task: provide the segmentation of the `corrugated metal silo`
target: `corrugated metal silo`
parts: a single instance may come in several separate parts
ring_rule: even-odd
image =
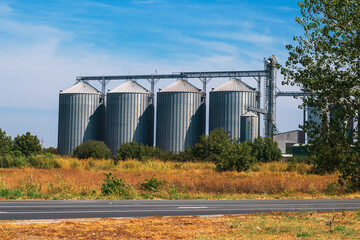
[[[257,138],[258,136],[258,116],[255,114],[251,112],[247,112],[241,116],[241,141],[251,141]]]
[[[117,151],[121,144],[133,141],[134,139],[138,144],[142,144],[151,146],[153,145],[154,123],[154,115],[153,94],[134,81],[128,81],[107,93],[106,129],[106,136],[105,141],[109,148],[111,149],[112,155],[116,155]]]
[[[105,112],[105,108],[103,102],[100,92],[86,82],[78,82],[73,86],[66,90],[59,93],[59,112],[58,135],[58,154],[65,155],[72,154],[76,147],[83,142],[90,140],[103,140],[104,128],[103,120]]]
[[[241,117],[246,111],[247,113],[246,107],[249,106],[253,107],[257,107],[256,98],[257,92],[251,89],[239,79],[232,79],[215,89],[210,92],[209,120],[209,132],[217,128],[224,128],[225,131],[229,132],[232,139],[235,138],[240,142],[241,134]]]
[[[177,153],[184,150],[187,146],[192,146],[197,143],[201,135],[205,133],[205,96],[203,92],[192,85],[185,80],[177,80],[176,82],[157,93],[157,113],[156,136],[156,145],[160,148],[166,151],[170,151]]]

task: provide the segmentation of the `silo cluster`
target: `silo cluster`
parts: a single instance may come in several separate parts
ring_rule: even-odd
[[[64,155],[71,154],[78,145],[91,139],[104,141],[111,150],[113,156],[117,154],[118,147],[124,143],[135,141],[139,144],[154,146],[154,94],[134,81],[128,81],[110,91],[104,96],[88,83],[80,81],[70,88],[60,93],[59,116],[58,153]],[[178,153],[185,150],[187,146],[194,146],[205,132],[206,118],[206,94],[185,80],[178,80],[157,93],[156,122],[156,146],[163,150]],[[209,131],[218,128],[222,128],[229,133],[230,137],[240,141],[247,141],[252,140],[258,136],[258,116],[247,111],[247,107],[257,107],[256,97],[257,92],[238,79],[230,79],[229,81],[210,92],[209,121]]]

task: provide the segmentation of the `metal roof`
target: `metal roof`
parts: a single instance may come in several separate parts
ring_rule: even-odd
[[[161,90],[160,92],[195,92],[197,93],[202,91],[191,84],[186,80],[177,80],[176,82]]]
[[[127,81],[114,89],[108,92],[111,93],[149,93],[149,91],[137,83],[138,82],[132,81]]]
[[[248,117],[257,117],[257,115],[255,113],[251,112],[247,112],[241,116]]]
[[[251,89],[244,83],[239,79],[233,78],[229,80],[229,81],[214,89],[213,91],[217,92],[218,91],[230,91],[247,92],[255,92],[255,91]]]
[[[99,91],[95,88],[89,84],[85,82],[80,81],[71,87],[65,90],[60,92],[60,94],[68,94],[79,93],[96,94],[100,94],[100,91]]]

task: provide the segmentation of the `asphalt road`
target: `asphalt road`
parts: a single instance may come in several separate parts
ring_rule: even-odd
[[[262,212],[285,211],[329,211],[360,210],[360,199],[303,199],[299,200],[293,199],[289,200],[281,199],[277,200],[125,200],[118,200],[114,201],[104,200],[89,200],[84,201],[80,200],[38,201],[31,200],[27,201],[0,201],[0,220],[50,219],[83,218],[124,217],[163,216],[215,215],[222,214],[241,214]]]

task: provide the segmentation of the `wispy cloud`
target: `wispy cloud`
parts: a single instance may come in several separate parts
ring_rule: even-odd
[[[152,4],[159,3],[163,2],[163,0],[134,0],[133,3],[138,4]]]
[[[279,6],[275,7],[271,7],[272,9],[277,10],[289,12],[292,11],[296,11],[299,9],[289,7],[287,6]]]
[[[12,9],[9,5],[2,3],[0,3],[0,17],[3,17],[8,15],[12,13],[13,11],[13,7]]]
[[[225,39],[241,41],[252,43],[258,43],[262,44],[267,43],[273,43],[277,41],[278,41],[278,39],[269,35],[248,31],[243,31],[245,32],[238,33],[230,32],[232,33],[220,32],[210,32],[204,33],[204,35],[214,37],[214,38]]]
[[[0,30],[3,34],[0,35],[0,40],[4,35],[7,38],[3,38],[0,44],[0,47],[3,43],[14,45],[12,44],[17,44],[21,43],[28,44],[31,42],[42,42],[44,39],[54,41],[55,39],[60,40],[65,38],[69,34],[58,29],[44,25],[38,25],[26,23],[21,23],[16,21],[5,19],[0,19]]]

